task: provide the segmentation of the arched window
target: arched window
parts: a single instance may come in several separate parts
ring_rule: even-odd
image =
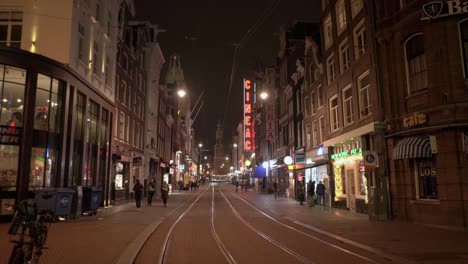
[[[405,44],[405,54],[407,74],[407,80],[408,94],[412,94],[416,92],[427,88],[427,74],[425,53],[424,40],[424,34],[418,34],[414,35],[407,40]]]
[[[468,79],[468,19],[466,19],[459,24],[460,36],[461,45],[463,54],[463,58],[464,72],[465,79]]]

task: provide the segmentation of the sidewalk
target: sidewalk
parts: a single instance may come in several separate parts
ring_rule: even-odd
[[[461,231],[451,231],[398,221],[378,222],[368,220],[368,215],[360,214],[340,209],[326,208],[319,206],[312,207],[300,206],[299,202],[286,198],[274,198],[273,194],[267,194],[252,192],[238,192],[239,196],[247,200],[267,213],[281,217],[302,226],[322,233],[331,237],[335,236],[343,242],[371,247],[371,250],[380,251],[405,258],[417,263],[437,264],[468,263],[468,233]]]
[[[175,209],[189,199],[193,195],[200,192],[174,191],[170,196],[167,209],[163,207],[161,199],[157,197],[153,202],[153,207],[146,206],[146,200],[142,200],[142,205],[140,209],[137,209],[134,202],[101,209],[96,216],[83,216],[76,220],[65,222],[52,223],[46,244],[47,248],[41,258],[41,263],[53,264],[58,263],[116,263],[122,255],[128,256],[128,250],[135,243],[141,243],[144,241],[136,241],[144,239],[144,233],[149,232],[148,228],[156,228],[159,223]],[[7,234],[9,223],[0,224],[0,263],[8,263],[9,256],[14,245],[8,242],[10,237]]]

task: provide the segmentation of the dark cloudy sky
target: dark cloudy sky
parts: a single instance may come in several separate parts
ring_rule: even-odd
[[[232,143],[232,137],[235,128],[242,118],[242,78],[253,69],[258,60],[268,65],[275,65],[276,57],[278,50],[278,32],[281,24],[291,24],[294,20],[309,21],[317,21],[320,13],[319,6],[319,0],[282,0],[270,15],[240,50],[239,62],[236,76],[229,99],[225,98],[229,89],[229,81],[234,51],[234,43],[238,43],[268,7],[272,6],[277,0],[135,0],[138,18],[148,20],[168,31],[159,35],[159,41],[166,60],[169,65],[169,56],[174,53],[180,54],[186,82],[194,102],[201,92],[205,88],[205,103],[194,124],[197,140],[205,143],[211,148],[215,141],[216,121],[223,119],[226,105],[229,104],[225,122],[223,141],[227,144]]]

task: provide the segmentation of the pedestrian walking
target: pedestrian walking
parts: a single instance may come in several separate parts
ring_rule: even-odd
[[[245,183],[245,192],[249,191],[248,190],[248,188],[249,184],[247,180]]]
[[[273,185],[274,197],[276,199],[278,195],[278,184],[277,179],[274,179]]]
[[[319,181],[318,185],[317,183],[316,191],[318,199],[318,204],[322,206],[326,205],[325,204],[325,201],[324,197],[326,188],[322,181]]]
[[[303,205],[304,199],[304,185],[302,181],[298,181],[297,189],[298,193],[298,199],[300,203],[300,205]]]
[[[235,191],[238,192],[239,187],[239,183],[240,182],[236,181],[236,186],[235,184],[236,188]]]
[[[309,206],[309,207],[313,207],[314,205],[315,186],[315,181],[310,180],[308,184],[307,191],[308,198],[307,199]]]
[[[138,179],[137,179],[135,184],[133,188],[135,201],[136,201],[136,207],[139,208],[140,208],[141,204],[142,192],[143,187]]]
[[[155,193],[156,184],[155,183],[154,179],[152,179],[148,186],[148,206],[151,206],[152,204],[152,200]]]
[[[165,180],[162,184],[161,189],[161,197],[163,201],[164,207],[167,207],[167,202],[168,198],[169,188],[168,184]]]

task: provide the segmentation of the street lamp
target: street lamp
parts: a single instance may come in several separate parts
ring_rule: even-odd
[[[203,145],[204,144],[200,143],[198,145],[199,149],[198,147],[198,159],[197,176],[197,182],[200,178],[200,170],[202,170],[201,159],[201,149]]]
[[[183,89],[179,89],[177,92],[178,96],[181,98],[182,98],[186,95],[186,91]]]
[[[260,93],[260,98],[263,100],[267,99],[268,95],[269,94],[265,91],[264,91]]]

